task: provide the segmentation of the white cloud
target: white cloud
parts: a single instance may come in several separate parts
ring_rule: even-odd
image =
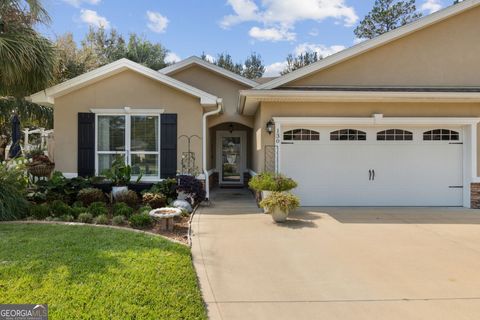
[[[422,4],[421,9],[423,11],[427,11],[430,13],[436,12],[442,8],[442,5],[439,0],[427,0]]]
[[[80,20],[92,26],[99,27],[103,27],[107,29],[110,28],[110,23],[105,17],[101,16],[95,11],[87,9],[82,9],[81,11]]]
[[[150,30],[157,33],[164,33],[167,27],[169,22],[168,18],[164,16],[157,12],[149,11],[147,11],[147,17],[149,21],[147,25]]]
[[[102,1],[100,0],[62,0],[65,2],[73,6],[78,8],[79,7],[83,4],[92,5],[96,5],[100,3]]]
[[[286,29],[266,28],[254,27],[250,29],[249,34],[251,37],[260,41],[270,41],[274,42],[281,41],[291,41],[295,40],[296,34],[292,32],[290,32]]]
[[[281,71],[283,71],[286,67],[287,66],[287,62],[285,61],[283,62],[278,62],[270,64],[265,67],[265,72],[263,76],[266,77],[272,77],[279,76]]]
[[[181,60],[180,56],[173,52],[168,52],[165,58],[165,62],[168,63],[175,63]]]
[[[294,49],[294,53],[297,57],[298,56],[303,53],[308,52],[316,52],[319,56],[324,57],[326,57],[333,54],[338,52],[344,50],[346,47],[342,45],[338,45],[326,46],[321,44],[303,43],[304,44],[300,44]]]
[[[259,5],[253,0],[227,0],[229,5],[233,8],[234,14],[224,16],[220,24],[223,28],[227,28],[243,22],[257,22],[263,24],[265,30],[274,28],[282,31],[291,33],[297,22],[307,20],[321,21],[328,18],[332,18],[338,21],[342,21],[344,25],[351,26],[358,21],[358,17],[353,7],[345,5],[345,0],[261,0]]]

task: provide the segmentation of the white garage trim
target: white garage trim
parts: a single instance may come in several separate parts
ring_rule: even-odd
[[[277,172],[282,172],[282,165],[281,161],[282,155],[283,128],[288,126],[289,130],[293,126],[319,126],[323,127],[352,126],[378,127],[395,126],[399,126],[418,127],[423,126],[427,127],[438,126],[458,127],[463,134],[463,207],[470,207],[470,187],[471,183],[480,181],[480,179],[477,174],[477,126],[480,121],[480,118],[440,117],[384,117],[380,114],[377,114],[372,117],[274,117],[275,127],[275,143],[277,147],[277,158],[276,168]]]

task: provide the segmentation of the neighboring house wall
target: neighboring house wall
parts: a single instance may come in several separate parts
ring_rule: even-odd
[[[237,114],[237,109],[240,90],[249,89],[249,87],[214,72],[201,67],[196,64],[185,69],[168,75],[171,77],[223,99],[224,111],[221,115],[212,117],[208,120],[208,126],[212,127],[225,122],[236,122],[251,127],[253,126],[253,117],[248,117]]]
[[[55,161],[57,165],[56,170],[68,173],[77,173],[77,113],[82,112],[89,112],[93,108],[110,108],[114,109],[128,107],[142,109],[164,109],[166,113],[178,113],[178,135],[202,135],[202,120],[203,109],[199,102],[199,99],[150,79],[132,71],[125,71],[60,97],[56,98],[54,114],[55,144]],[[196,155],[196,165],[201,169],[202,163],[201,143],[192,143],[192,149]],[[178,147],[177,168],[181,169],[181,153],[187,151],[187,144],[185,140],[179,140]]]
[[[463,13],[358,56],[316,73],[285,85],[286,86],[451,86],[480,86],[480,43],[479,39],[480,31],[480,6]]]
[[[256,145],[256,149],[253,155],[253,170],[259,172],[263,171],[265,158],[265,146],[274,145],[274,134],[270,135],[265,131],[265,124],[274,117],[372,117],[373,114],[382,114],[386,117],[480,117],[480,103],[459,103],[455,104],[449,103],[315,103],[267,102],[263,102],[256,115],[256,119],[254,131],[254,137],[257,131],[261,132],[260,137],[255,138],[257,143],[261,139],[261,145]],[[477,150],[478,157],[477,170],[480,170],[480,146]],[[300,161],[308,161],[308,155],[307,155]],[[477,142],[480,143],[480,128]]]

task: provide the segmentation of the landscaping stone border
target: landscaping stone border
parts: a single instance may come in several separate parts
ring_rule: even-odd
[[[128,228],[119,226],[107,225],[101,225],[82,223],[72,222],[50,221],[43,221],[31,220],[29,221],[4,221],[0,222],[0,224],[39,224],[55,225],[78,226],[87,226],[112,229],[121,230],[139,233],[159,237],[174,243],[183,245],[184,246],[191,247],[190,240],[190,235],[188,237],[188,245],[183,242],[167,237],[163,235],[151,232],[138,229]],[[189,228],[188,233],[190,234],[190,221],[189,224]],[[192,214],[193,217],[193,211]]]

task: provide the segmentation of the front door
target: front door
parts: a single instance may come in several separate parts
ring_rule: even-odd
[[[227,131],[217,131],[217,169],[219,173],[219,181],[220,185],[243,185],[244,181],[244,177],[246,152],[245,144],[246,138],[245,132],[239,131],[235,131],[231,132]]]

